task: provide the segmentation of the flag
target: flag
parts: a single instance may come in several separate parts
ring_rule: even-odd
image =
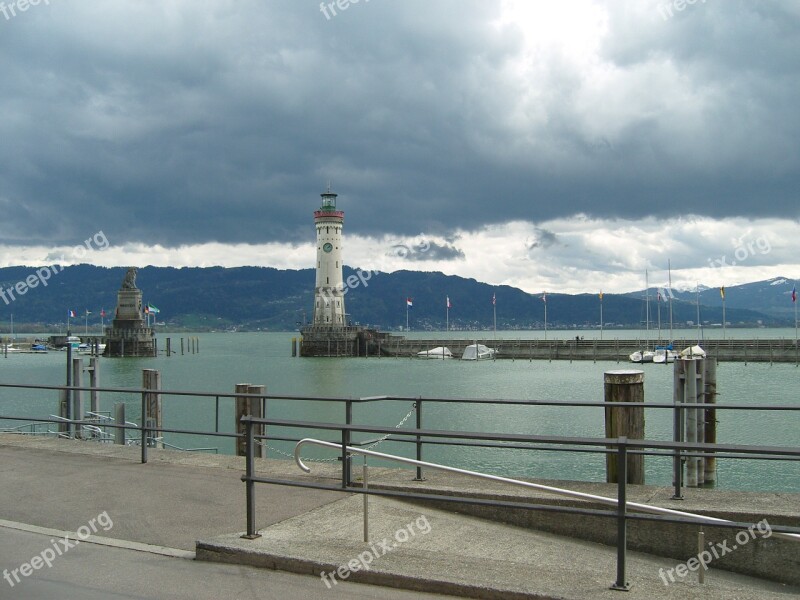
[[[105,318],[106,314],[105,310],[103,309],[105,308],[101,309],[101,317]]]
[[[493,305],[496,305],[496,297],[495,293],[493,293],[492,302]]]
[[[599,294],[599,298],[602,303],[603,298],[603,294],[602,289]]]
[[[660,292],[660,291],[661,290],[657,291],[657,301],[659,301],[659,303],[662,299]]]
[[[160,313],[160,310],[156,307],[148,303],[147,306],[146,312],[150,314],[156,314]]]
[[[149,305],[145,305],[144,308],[144,312],[145,314],[149,314],[150,312]]]
[[[449,296],[447,296],[446,299],[446,308],[449,309],[452,307],[451,303],[449,299]]]
[[[545,304],[546,302],[546,292],[543,292],[542,297],[541,295],[541,299]]]
[[[725,296],[725,288],[726,287],[722,286],[720,288],[720,295],[723,300],[724,300]]]
[[[791,294],[792,301],[793,303],[796,302],[797,298],[796,287],[796,283],[793,287]]]
[[[76,311],[70,309],[68,312],[68,317],[71,318],[75,318],[76,316]]]
[[[92,314],[90,310],[89,312],[88,309],[85,309],[85,313],[87,317],[88,315]]]
[[[413,306],[413,302],[412,299],[413,298],[407,297],[406,304],[407,302],[407,307],[411,307]]]

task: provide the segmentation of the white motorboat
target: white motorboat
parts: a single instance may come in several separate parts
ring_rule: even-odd
[[[657,364],[661,364],[670,363],[674,362],[679,356],[677,351],[673,350],[672,346],[668,346],[666,347],[656,347],[654,356],[653,357],[653,362]]]
[[[416,356],[421,359],[433,359],[438,360],[449,359],[453,358],[453,355],[449,348],[445,347],[436,347],[431,349],[418,352]]]
[[[637,351],[628,356],[631,363],[645,363],[654,362],[655,352],[648,350],[642,351]]]
[[[497,351],[482,344],[474,344],[466,346],[461,358],[463,360],[490,360],[495,358]]]

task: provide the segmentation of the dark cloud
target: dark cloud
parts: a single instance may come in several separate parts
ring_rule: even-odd
[[[689,212],[713,216],[799,216],[796,190],[800,188],[799,38],[800,12],[789,2],[697,3],[667,21],[638,0],[607,0],[608,30],[598,54],[615,80],[599,91],[591,74],[557,56],[530,81],[528,73],[511,76],[525,49],[520,31],[495,28],[500,3],[450,0],[358,3],[327,20],[316,2],[210,2],[146,0],[109,3],[65,2],[38,5],[10,20],[0,19],[0,207],[4,208],[0,234],[6,243],[76,243],[102,228],[113,245],[134,241],[170,245],[207,241],[250,242],[307,240],[318,195],[330,178],[347,215],[347,233],[407,235],[422,231],[437,234],[515,220],[537,221],[579,213],[602,217],[672,216]],[[459,258],[460,249],[441,245],[439,258]]]
[[[386,256],[395,256],[410,261],[440,261],[465,260],[465,253],[461,250],[450,244],[440,244],[436,242],[427,240],[422,240],[415,243],[407,244],[397,244],[393,245]]]
[[[557,235],[553,232],[546,229],[538,227],[534,229],[534,235],[526,240],[526,245],[528,250],[543,249],[549,248],[554,245],[559,243]]]

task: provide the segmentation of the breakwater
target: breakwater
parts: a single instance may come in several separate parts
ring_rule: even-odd
[[[397,335],[377,334],[368,335],[363,332],[358,337],[353,331],[351,340],[346,335],[324,339],[315,338],[313,344],[308,344],[305,338],[301,338],[302,356],[372,356],[412,358],[420,352],[443,346],[450,349],[454,357],[459,358],[468,344],[480,343],[497,350],[496,359],[527,360],[578,360],[627,362],[631,353],[667,343],[637,339],[612,339],[604,340],[590,339],[494,339],[490,337],[467,339],[437,338],[415,339]],[[709,356],[723,362],[737,362],[800,363],[800,350],[794,339],[704,339],[699,343]],[[699,344],[697,338],[673,339],[673,348],[678,351]]]

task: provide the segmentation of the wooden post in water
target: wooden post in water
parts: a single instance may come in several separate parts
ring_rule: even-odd
[[[146,392],[145,397],[146,414],[142,416],[143,424],[146,424],[149,433],[151,438],[147,443],[148,447],[155,447],[164,448],[163,442],[155,440],[161,436],[163,424],[162,421],[162,398],[158,390],[161,390],[161,375],[160,371],[153,369],[143,369],[143,388],[149,390],[153,390],[153,392]]]
[[[115,425],[124,426],[126,422],[125,411],[125,405],[122,401],[114,404]],[[125,445],[125,428],[119,427],[114,429],[114,443],[118,445]]]
[[[90,358],[89,374],[90,380],[90,387],[95,388],[99,388],[99,368],[100,362],[99,357],[95,356]],[[98,414],[100,402],[98,389],[93,389],[90,393],[90,411]]]
[[[704,405],[705,401],[705,358],[697,359],[697,396],[696,403],[700,406]],[[705,409],[699,408],[695,411],[697,414],[697,432],[696,439],[697,443],[705,443]],[[705,474],[704,459],[697,456],[697,483],[698,487],[702,487],[705,480]]]
[[[171,338],[168,337],[166,340],[166,351],[167,357],[170,357],[171,355]]]
[[[705,363],[705,403],[708,407],[705,412],[705,442],[711,444],[717,444],[716,433],[716,410],[712,407],[716,404],[717,388],[717,360],[714,358],[706,358]],[[714,452],[709,452],[704,462],[704,475],[705,483],[713,485],[716,481],[716,458]]]
[[[639,370],[617,370],[604,372],[604,389],[606,402],[644,402],[644,372]],[[629,439],[644,439],[645,427],[644,407],[607,407],[605,411],[605,438],[617,438],[623,436]],[[644,455],[629,455],[627,459],[627,483],[636,484],[644,484],[645,480],[644,465]],[[607,483],[618,483],[617,470],[617,455],[612,453],[606,456]]]
[[[296,358],[297,354],[297,338],[293,336],[291,344],[291,356]]]
[[[181,355],[184,355],[184,339],[182,336],[180,339],[181,353]]]
[[[242,437],[238,437],[236,441],[236,456],[246,456],[246,441],[244,437],[246,428],[241,421],[242,417],[247,416],[251,416],[257,418],[263,418],[262,409],[262,398],[256,398],[244,396],[235,396],[235,429]],[[265,393],[265,386],[261,385],[252,385],[248,383],[235,384],[235,394],[261,394]],[[254,427],[254,435],[263,435],[263,427]],[[262,451],[256,451],[255,456],[264,456],[263,451],[264,446],[261,446]]]
[[[685,403],[694,405],[697,401],[697,360],[692,358],[682,359],[684,367],[685,379],[684,383],[685,387],[684,396]],[[697,443],[697,410],[693,409],[685,409],[686,416],[685,421],[686,431],[685,442],[692,444]],[[687,457],[686,462],[686,487],[697,487],[698,483],[697,471],[698,461],[697,457]],[[693,450],[689,452],[697,452]]]
[[[72,413],[71,417],[73,420],[80,421],[84,419],[84,408],[82,391],[78,390],[73,390],[72,395]],[[83,358],[72,358],[72,385],[75,387],[82,387]],[[71,425],[71,429],[73,433],[73,437],[78,438],[82,438],[82,431],[79,425]]]

